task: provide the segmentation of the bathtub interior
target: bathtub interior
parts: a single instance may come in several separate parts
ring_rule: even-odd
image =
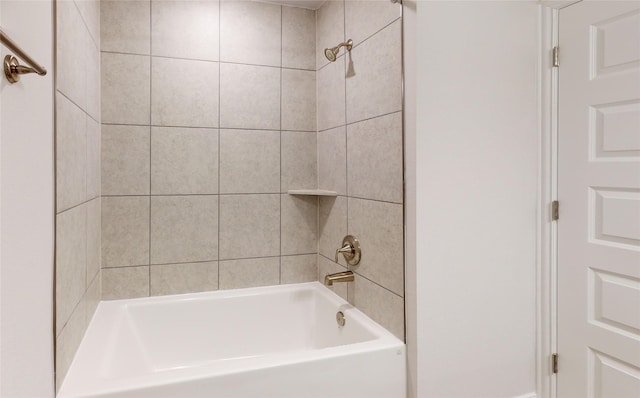
[[[339,328],[335,320],[336,305],[313,289],[299,289],[283,292],[275,291],[242,295],[231,298],[201,297],[190,295],[172,300],[166,300],[128,304],[119,311],[110,340],[105,349],[104,376],[111,378],[138,373],[157,372],[189,367],[201,366],[214,361],[224,360],[228,361],[244,359],[270,354],[300,351],[351,344],[370,340],[376,337],[361,324],[355,322],[347,327]]]
[[[201,397],[204,390],[217,390],[222,396],[245,397],[278,397],[282,392],[282,385],[287,385],[288,396],[332,397],[335,386],[340,386],[344,397],[374,397],[402,396],[405,384],[405,350],[403,342],[351,305],[317,282],[126,300],[108,301],[100,303],[61,387],[59,397]],[[344,312],[346,324],[341,328],[336,321],[336,311]],[[296,376],[297,390],[291,390],[291,376]],[[308,386],[313,386],[314,395],[309,395]],[[352,385],[355,379],[359,380],[357,388]]]
[[[148,374],[176,371],[224,363],[225,368],[237,363],[267,356],[294,354],[322,350],[372,341],[381,337],[381,332],[386,333],[385,338],[394,338],[388,332],[318,283],[313,282],[283,287],[270,287],[107,302],[101,303],[78,353],[79,360],[94,368],[101,379],[131,378]],[[340,310],[346,314],[345,327],[338,327],[335,313]]]

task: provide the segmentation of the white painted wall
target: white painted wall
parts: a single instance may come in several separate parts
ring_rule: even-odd
[[[430,1],[418,3],[418,85],[415,177],[416,191],[416,311],[408,316],[416,319],[416,340],[409,345],[417,354],[416,388],[418,397],[514,397],[535,392],[535,291],[537,156],[537,5],[533,2],[460,2]]]
[[[0,5],[0,25],[10,36],[49,71],[46,77],[24,76],[21,82],[11,86],[1,75],[0,92],[0,330],[0,397],[53,397],[53,326],[52,319],[54,223],[53,101],[53,55],[52,1],[15,1],[1,0]],[[0,53],[2,57],[9,52],[3,46]]]

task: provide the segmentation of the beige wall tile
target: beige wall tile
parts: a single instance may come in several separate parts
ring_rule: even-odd
[[[315,253],[317,251],[318,217],[318,198],[314,196],[294,196],[283,194],[281,205],[281,254],[283,255]]]
[[[261,258],[220,261],[220,289],[227,289],[244,288],[279,284],[279,279],[280,257],[270,257],[268,258]]]
[[[102,270],[102,300],[108,300],[124,299],[145,297],[149,297],[149,266],[135,266],[137,267],[107,268]]]
[[[303,255],[285,256],[281,257],[281,283],[284,284],[309,282],[316,281],[318,272],[317,261],[317,254],[309,254],[307,255]]]
[[[75,0],[80,12],[83,19],[84,20],[90,34],[93,42],[97,44],[100,43],[100,0]]]
[[[218,127],[218,98],[219,64],[215,62],[211,62],[152,57],[152,94],[151,119],[153,125],[203,127]]]
[[[137,55],[107,53],[103,52],[101,56],[101,102],[102,122],[106,123],[147,125],[149,121],[150,109],[150,57]]]
[[[146,126],[102,125],[102,195],[145,195],[150,193],[150,128]]]
[[[350,283],[349,290],[349,302],[354,305],[361,311],[377,322],[399,338],[404,341],[404,299],[390,291],[356,274],[354,283]]]
[[[77,350],[81,342],[87,327],[86,318],[86,312],[84,302],[80,303],[71,316],[70,320],[56,337],[56,355],[55,359],[56,363],[56,389],[60,388],[74,357]]]
[[[316,31],[316,11],[294,7],[282,7],[282,66],[291,68],[311,70],[315,71],[316,67],[315,62],[316,39],[315,35]]]
[[[335,251],[341,247],[342,240],[347,234],[347,199],[344,197],[319,197],[319,242],[318,249],[319,253],[331,259],[335,259]],[[339,260],[342,264],[346,264],[343,256],[339,256]]]
[[[404,296],[403,263],[403,210],[401,204],[396,204],[349,198],[348,207],[348,232],[359,240],[362,252],[362,258],[359,265],[353,268],[354,271],[381,285],[399,295]]]
[[[161,264],[216,260],[218,256],[218,197],[213,195],[190,195],[188,196],[155,196],[151,198],[151,264]]]
[[[191,263],[175,264],[157,265],[151,266],[151,296],[190,293],[217,290],[218,286],[218,262],[203,262],[201,263]]]
[[[155,55],[215,61],[219,60],[219,4],[218,0],[194,1],[179,1],[153,0],[152,5],[152,54]]]
[[[220,6],[220,52],[222,61],[260,65],[281,66],[281,6],[272,4],[247,1],[221,1]]]
[[[101,15],[101,51],[140,54],[150,54],[150,45],[151,41],[150,26],[150,2],[142,0],[136,1],[112,1],[100,0],[101,7],[100,11]]]
[[[360,122],[347,126],[348,169],[348,192],[350,196],[400,203],[403,201],[403,167],[402,112]]]
[[[280,191],[280,133],[276,131],[232,130],[221,130],[220,135],[220,193],[275,193]]]
[[[401,110],[402,106],[402,94],[401,21],[398,20],[351,51],[351,57],[352,65],[347,66],[350,71],[347,75],[346,84],[347,122],[350,123],[377,116]]]
[[[332,261],[321,255],[318,255],[318,281],[324,284],[324,279],[326,275],[346,271],[347,268]],[[334,283],[334,286],[327,286],[327,288],[331,290],[339,296],[346,300],[348,299],[348,287],[353,283]]]
[[[80,301],[86,289],[87,258],[86,254],[87,238],[86,226],[87,214],[86,203],[61,213],[56,216],[57,225],[56,232],[56,335],[60,332],[69,319],[74,309]]]
[[[101,198],[99,197],[86,203],[86,231],[87,235],[86,242],[86,285],[89,286],[99,272],[101,267]]]
[[[287,69],[282,69],[282,130],[307,131],[316,131],[316,71],[307,71]]]
[[[87,49],[86,41],[88,34],[78,8],[72,0],[57,1],[56,12],[57,24],[56,50],[57,64],[55,69],[56,77],[56,89],[72,100],[76,104],[82,107],[86,107],[86,60],[85,53]]]
[[[56,252],[56,332],[57,388],[62,381],[86,329],[86,292],[92,276],[99,275],[100,259],[100,102],[99,2],[93,0],[75,1],[57,1],[56,84],[56,184],[57,201]]]
[[[316,46],[317,68],[319,69],[330,62],[327,59],[324,55],[324,49],[333,47],[345,41],[344,32],[344,0],[330,0],[325,2],[321,8],[317,10],[317,30],[316,35],[317,39]]]
[[[317,142],[318,140],[318,187],[321,189],[337,191],[339,195],[346,195],[347,191],[346,170],[346,127],[339,127],[334,129],[318,133]]]
[[[343,56],[335,61],[324,67],[317,72],[317,126],[319,131],[325,130],[339,126],[344,125],[346,121],[345,116],[345,57]],[[375,85],[375,81],[370,81],[370,84]]]
[[[86,162],[87,158],[86,115],[83,111],[61,94],[57,93],[56,98],[57,125],[56,130],[56,177],[57,212],[61,211],[84,202],[86,197]]]
[[[100,56],[101,54],[98,46],[89,35],[85,35],[85,75],[86,80],[85,89],[86,104],[84,109],[95,121],[100,121],[101,115],[101,111],[100,106],[101,102],[100,93],[101,80],[100,69],[101,60]]]
[[[218,194],[218,130],[214,129],[192,128],[174,128],[152,127],[151,159],[151,188],[153,194]]]
[[[86,321],[88,327],[100,302],[102,293],[101,287],[102,283],[101,278],[101,272],[96,274],[92,281],[90,281],[86,292],[83,299],[85,303],[86,313]]]
[[[370,0],[346,0],[345,5],[345,30],[347,38],[351,38],[356,46],[401,16],[402,6],[399,4],[394,4],[389,1],[381,0],[374,1]]]
[[[86,132],[87,138],[86,161],[87,165],[86,172],[86,201],[100,196],[101,190],[101,125],[90,117],[86,117]]]
[[[221,81],[220,88],[220,128],[267,129],[280,130],[280,69],[268,67],[231,64],[221,64],[220,77]]]
[[[280,255],[280,194],[271,195],[221,195],[220,200],[220,259],[230,259],[275,256]]]
[[[149,263],[149,197],[137,196],[129,196],[125,197],[102,197],[102,267],[115,267],[145,265]]]
[[[314,132],[292,132],[282,131],[281,136],[281,188],[282,192],[286,192],[290,189],[313,189],[317,188],[317,134]]]

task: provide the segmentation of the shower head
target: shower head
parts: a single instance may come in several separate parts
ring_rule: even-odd
[[[325,51],[325,56],[329,61],[333,62],[335,61],[337,57],[337,53],[339,52],[339,47],[336,47],[332,48],[327,48],[323,51]]]
[[[325,56],[328,60],[332,62],[336,61],[340,48],[344,46],[345,47],[347,48],[347,51],[351,51],[353,45],[353,41],[350,39],[346,42],[340,43],[340,44],[334,47],[330,48],[326,48],[324,51]]]

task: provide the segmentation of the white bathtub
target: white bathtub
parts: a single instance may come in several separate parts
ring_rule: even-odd
[[[367,397],[402,398],[406,397],[405,346],[401,341],[319,283],[309,283],[105,302],[100,303],[60,390],[59,397],[142,397],[146,398],[231,397],[319,397]],[[342,311],[346,319],[345,327],[339,327],[336,321],[336,311]]]

